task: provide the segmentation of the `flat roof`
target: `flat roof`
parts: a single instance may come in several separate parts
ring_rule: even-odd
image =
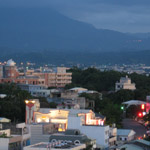
[[[136,140],[135,142],[141,143],[145,145],[150,146],[150,142],[145,140]]]
[[[143,150],[143,148],[139,146],[132,144],[126,144],[118,148],[122,148],[120,149],[125,148],[127,150]]]
[[[84,149],[86,147],[85,144],[74,145],[72,144],[65,144],[65,146],[62,145],[62,146],[59,144],[54,144],[56,143],[52,144],[54,143],[44,142],[40,142],[42,143],[39,143],[32,145],[24,147],[24,150],[34,150],[32,149],[37,150],[45,150],[43,149],[48,150],[46,149],[51,147],[52,150],[59,149],[67,150],[69,149],[72,150],[70,149],[77,150]]]

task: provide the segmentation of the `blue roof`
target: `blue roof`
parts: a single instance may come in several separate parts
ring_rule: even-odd
[[[134,132],[132,129],[117,129],[117,135],[124,135],[128,136],[132,130]]]

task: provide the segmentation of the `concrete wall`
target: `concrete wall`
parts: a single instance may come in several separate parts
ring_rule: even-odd
[[[0,138],[0,150],[8,150],[9,140],[9,138]]]
[[[31,145],[34,144],[41,142],[48,142],[49,140],[50,135],[44,135],[43,132],[43,126],[41,125],[31,125],[30,128],[30,132],[31,136],[30,141],[31,139]]]

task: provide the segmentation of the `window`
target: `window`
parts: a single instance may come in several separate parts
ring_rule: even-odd
[[[74,143],[76,145],[80,144],[80,141],[79,140],[75,140]]]

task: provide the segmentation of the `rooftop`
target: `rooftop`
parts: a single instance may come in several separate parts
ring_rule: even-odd
[[[76,115],[80,113],[87,113],[91,112],[91,110],[85,109],[57,109],[53,108],[55,109],[49,108],[40,108],[39,112],[44,113],[50,113],[50,111],[55,111],[59,110],[62,111],[68,111],[69,113],[69,115],[73,116],[71,115]]]
[[[150,146],[150,142],[145,140],[136,140],[135,142],[141,143],[145,145]]]
[[[77,150],[84,149],[86,147],[85,144],[74,145],[74,144],[67,142],[69,143],[64,143],[58,142],[54,143],[43,142],[39,143],[25,147],[24,146],[24,150],[34,150],[32,149],[37,150],[45,150],[43,149],[48,150],[46,149],[51,148],[51,150],[60,149],[68,150],[68,149],[72,150],[70,149]]]
[[[2,117],[0,117],[0,122],[10,122],[12,120]]]
[[[143,148],[135,145],[133,144],[126,144],[118,148],[122,149],[125,148],[127,150],[143,150]]]
[[[128,136],[131,132],[135,133],[134,130],[130,129],[117,129],[117,135],[127,135]]]
[[[16,63],[11,59],[7,61],[6,65],[9,66],[15,66]]]

